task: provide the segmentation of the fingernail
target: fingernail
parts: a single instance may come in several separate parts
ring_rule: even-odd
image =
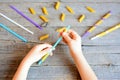
[[[62,35],[66,35],[66,33],[64,31]]]

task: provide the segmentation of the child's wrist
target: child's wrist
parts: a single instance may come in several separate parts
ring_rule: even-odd
[[[73,59],[78,58],[84,57],[83,56],[82,51],[79,52],[73,53],[71,53],[71,54],[73,58]]]
[[[76,55],[77,56],[82,55],[82,49],[81,48],[79,49],[74,50],[76,49],[73,50],[73,49],[70,50],[71,54],[72,55]]]
[[[33,64],[33,63],[34,62],[29,59],[25,57],[22,61],[23,64],[30,66]]]

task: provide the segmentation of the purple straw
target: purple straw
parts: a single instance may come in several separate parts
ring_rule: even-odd
[[[22,16],[34,25],[41,30],[42,28],[42,27],[38,25],[40,24],[38,24],[28,17],[16,8],[13,6],[11,5],[9,6],[19,14]]]
[[[83,38],[87,37],[90,33],[91,32],[87,32],[81,37]]]

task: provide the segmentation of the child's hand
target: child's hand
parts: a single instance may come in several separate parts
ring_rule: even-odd
[[[75,31],[71,30],[69,30],[67,34],[67,32],[62,32],[61,35],[63,37],[63,41],[68,45],[72,54],[82,53],[81,52],[81,38]]]
[[[97,78],[95,74],[87,62],[87,61],[82,53],[81,46],[81,39],[79,35],[74,31],[73,30],[69,30],[67,34],[66,32],[61,33],[62,37],[63,37],[63,41],[69,46],[71,52],[71,56],[72,56],[74,60],[80,74],[82,80],[97,80]],[[87,75],[86,73],[87,71]]]
[[[53,45],[47,44],[40,44],[42,45],[38,45],[32,48],[29,53],[25,56],[24,60],[28,61],[30,64],[34,64],[33,63],[38,61],[39,60],[46,54],[47,54],[47,53],[50,49],[52,46]]]

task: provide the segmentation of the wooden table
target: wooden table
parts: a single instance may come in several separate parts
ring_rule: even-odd
[[[0,15],[0,23],[2,23],[26,38],[30,42],[26,43],[25,43],[21,41],[4,30],[0,28],[0,80],[11,80],[19,64],[23,58],[33,46],[37,44],[46,42],[53,43],[58,39],[58,34],[55,30],[59,27],[68,26],[66,25],[71,25],[73,29],[79,33],[81,35],[107,12],[110,10],[112,11],[112,16],[106,20],[99,26],[97,28],[90,36],[85,39],[82,40],[82,45],[83,53],[85,56],[88,62],[91,66],[100,80],[120,80],[120,29],[113,32],[106,36],[99,39],[93,40],[93,41],[88,39],[93,36],[95,36],[94,35],[103,31],[120,22],[120,0],[60,0],[61,4],[60,9],[56,11],[53,6],[57,0],[0,0],[0,12],[6,15],[14,20],[20,24],[33,31],[35,35],[32,35],[13,24],[2,17]],[[80,77],[71,56],[70,56],[68,47],[62,42],[57,46],[57,47],[55,51],[54,52],[54,56],[50,57],[40,66],[36,65],[38,64],[33,64],[31,68],[30,69],[28,76],[28,80],[80,80]],[[31,18],[36,22],[40,24],[44,23],[39,19],[39,15],[43,15],[41,8],[44,6],[48,9],[49,15],[47,16],[49,20],[48,26],[47,27],[43,27],[43,30],[40,30],[19,15],[9,7],[9,5],[13,5],[15,6],[24,13]],[[43,41],[39,41],[39,36],[40,36],[47,33],[51,35],[49,39]],[[70,6],[74,9],[75,13],[74,15],[70,14],[65,8],[66,4]],[[85,14],[86,16],[85,20],[81,23],[78,22],[77,19],[81,14]],[[92,13],[88,12],[85,8],[85,6],[90,6],[96,10],[96,13]],[[66,18],[64,22],[61,22],[59,18],[59,17],[62,11],[66,14]],[[35,10],[37,14],[35,15],[30,14],[28,8],[32,6]]]

